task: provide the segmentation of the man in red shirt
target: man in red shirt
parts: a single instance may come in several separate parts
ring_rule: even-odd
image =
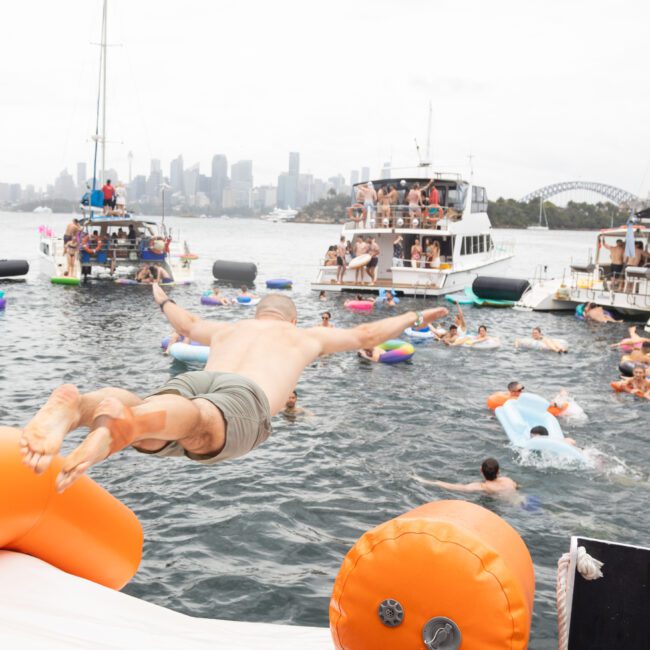
[[[434,184],[433,178],[425,187],[424,190],[429,190],[429,195],[428,222],[435,227],[438,221],[442,218],[443,214],[439,202],[439,193]]]
[[[114,209],[115,205],[115,188],[111,185],[111,181],[112,180],[108,179],[102,188],[103,196],[103,214],[106,215],[110,213]]]

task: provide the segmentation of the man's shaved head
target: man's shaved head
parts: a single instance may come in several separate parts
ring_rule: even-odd
[[[281,294],[270,294],[261,299],[256,308],[256,318],[264,317],[266,315],[273,315],[289,322],[295,322],[297,319],[297,311],[294,302],[286,296]]]

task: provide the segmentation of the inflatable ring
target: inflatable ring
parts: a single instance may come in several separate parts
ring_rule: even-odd
[[[399,339],[387,341],[377,346],[386,351],[380,355],[379,360],[382,363],[389,364],[393,364],[409,360],[413,355],[415,351],[413,346],[409,343]]]
[[[374,302],[366,300],[349,300],[344,303],[344,306],[348,309],[354,311],[369,311],[373,310],[374,306]]]
[[[474,349],[490,350],[500,348],[501,344],[500,339],[496,337],[490,337],[486,339],[480,341],[474,342],[475,338],[470,336],[471,340],[461,344],[459,347],[464,347]]]
[[[549,348],[545,346],[541,340],[537,340],[530,337],[519,339],[519,345],[522,349],[526,349],[546,351],[554,351]],[[563,339],[552,339],[555,343],[566,350],[568,350],[569,346],[567,341]]]
[[[151,253],[158,255],[163,255],[169,251],[170,240],[164,238],[160,236],[156,236],[151,238],[149,242],[148,249]],[[163,244],[162,250],[160,250],[160,246],[155,245],[159,242],[162,242]]]
[[[87,476],[82,476],[69,488],[60,494],[55,491],[55,479],[63,464],[62,457],[56,457],[44,473],[39,476],[23,465],[18,443],[19,430],[0,426],[0,491],[4,494],[20,495],[20,499],[0,499],[0,548],[7,549],[34,556],[66,572],[114,589],[121,589],[136,573],[142,554],[143,533],[139,521],[132,511]]]
[[[5,295],[0,295],[0,310],[4,310],[6,306],[7,299],[3,296]]]
[[[202,294],[200,300],[201,304],[205,305],[214,306],[225,306],[229,303],[223,303],[221,298],[217,297],[211,291],[207,291]]]
[[[349,219],[350,219],[356,223],[365,220],[367,215],[367,211],[364,205],[359,203],[356,203],[346,209],[347,214]],[[354,210],[361,210],[361,216],[354,217]]]
[[[166,351],[169,344],[169,338],[170,340],[169,334],[161,339],[161,348]],[[189,345],[196,346],[201,346],[204,345],[195,341],[191,341]]]
[[[209,358],[210,347],[192,342],[190,344],[178,342],[170,346],[168,352],[173,358],[184,363],[197,364],[205,364]]]
[[[259,298],[252,298],[249,296],[236,296],[237,303],[243,306],[253,306],[258,304],[260,300]]]
[[[88,244],[90,240],[90,235],[85,235],[82,240],[82,249],[87,253],[91,255],[95,255],[102,249],[103,243],[100,237],[99,239],[98,237],[96,245],[93,249]]]
[[[513,396],[508,392],[497,392],[490,395],[487,399],[487,407],[493,411],[504,404],[508,401],[512,399],[516,399],[518,398]]]
[[[288,279],[271,279],[266,281],[267,288],[280,289],[292,289],[292,280]]]

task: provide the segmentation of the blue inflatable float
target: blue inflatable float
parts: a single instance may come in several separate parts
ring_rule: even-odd
[[[204,364],[207,362],[209,354],[209,346],[197,345],[182,343],[175,343],[170,346],[168,351],[171,356],[175,359],[182,362],[192,364]]]
[[[267,288],[278,289],[292,289],[292,280],[288,279],[284,279],[280,278],[281,279],[270,279],[266,281]]]
[[[380,288],[382,289],[379,289],[378,297],[376,301],[377,303],[381,303],[386,301],[386,296],[387,292],[385,288]],[[396,295],[396,293],[394,290],[390,290],[391,295],[392,293],[393,299],[395,304],[399,304],[400,300]]]
[[[586,464],[587,460],[581,450],[574,446],[564,442],[564,435],[557,419],[547,411],[550,403],[540,396],[524,392],[517,400],[510,400],[495,410],[495,414],[511,442],[514,446],[525,449],[543,452],[567,459]],[[530,431],[534,426],[544,426],[548,432],[547,436],[531,436]]]

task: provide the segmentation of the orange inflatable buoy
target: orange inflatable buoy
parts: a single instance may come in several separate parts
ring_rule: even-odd
[[[487,399],[487,407],[491,410],[495,410],[497,407],[502,406],[506,402],[511,399],[516,399],[518,398],[513,396],[508,392],[498,392],[490,395]]]
[[[58,456],[41,476],[22,464],[18,443],[19,430],[0,426],[0,493],[4,496],[0,501],[0,549],[12,550],[34,556],[64,571],[114,589],[120,589],[135,575],[141,559],[143,534],[139,521],[132,511],[87,476],[83,476],[60,495],[55,490],[55,479],[64,461]]]
[[[551,404],[547,409],[547,412],[556,417],[562,415],[568,408],[570,403],[566,402],[563,405],[559,406],[555,404]]]
[[[525,650],[528,642],[534,597],[534,569],[528,549],[516,531],[500,517],[482,507],[463,501],[454,500],[431,503],[412,510],[365,533],[345,557],[335,583],[330,603],[330,627],[335,646],[339,650],[365,650],[369,648],[417,648],[434,647],[444,638],[458,642],[443,647]]]
[[[624,386],[626,382],[624,381],[614,381],[609,385],[617,392],[624,392],[627,390]]]

